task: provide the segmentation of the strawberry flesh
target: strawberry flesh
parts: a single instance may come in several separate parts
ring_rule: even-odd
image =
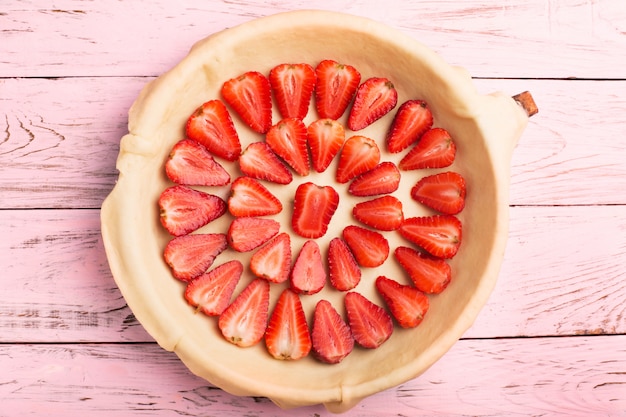
[[[442,292],[451,281],[451,266],[443,259],[434,257],[404,246],[399,246],[394,252],[395,257],[418,289],[429,294],[437,294]]]
[[[455,256],[460,246],[462,239],[462,225],[460,220],[454,216],[450,215],[433,215],[435,216],[415,217],[405,219],[404,223],[398,230],[403,237],[434,256],[441,258],[448,259]]]
[[[316,79],[315,71],[311,65],[304,63],[296,64],[281,64],[275,67],[270,71],[269,78],[270,83],[276,102],[279,111],[283,118],[296,118],[303,119],[307,115],[313,91],[315,87]]]
[[[271,314],[265,334],[265,341],[267,349],[271,356],[280,360],[298,360],[308,355],[312,347],[312,343],[306,318],[299,296],[290,289],[285,289],[281,294]]]
[[[365,348],[373,349],[377,348],[389,339],[393,331],[393,323],[392,319],[386,311],[381,307],[373,303],[359,293],[355,292],[348,292],[345,297],[345,305],[348,321],[351,331],[356,343]]]
[[[249,283],[239,295],[235,299],[223,312],[219,317],[218,322],[218,326],[224,337],[228,341],[240,347],[248,347],[256,344],[263,338],[267,325],[269,310],[270,287],[268,281],[258,278]]]
[[[432,128],[423,134],[416,145],[405,155],[399,163],[399,169],[404,170],[428,169],[443,168],[448,167],[454,162],[456,154],[456,146],[450,135],[445,129],[439,128]]]
[[[233,260],[220,265],[207,273],[201,275],[188,283],[185,291],[184,296],[188,303],[207,315],[212,316],[220,315],[227,307],[234,291],[243,271],[243,265],[238,260]]]
[[[391,193],[397,190],[399,186],[401,177],[400,172],[396,166],[391,162],[386,161],[379,164],[370,170],[365,172],[354,179],[349,185],[348,192],[356,196],[372,196]]]
[[[385,78],[374,77],[367,80],[359,86],[355,98],[348,120],[347,125],[351,130],[356,131],[363,129],[370,125],[391,111],[396,106],[398,99],[398,94],[392,82]]]
[[[383,264],[389,255],[389,245],[387,240],[381,233],[358,226],[354,225],[349,225],[343,229],[343,238],[354,256],[358,264],[363,267],[377,267]]]
[[[252,217],[276,214],[282,211],[282,204],[279,199],[275,196],[264,186],[258,181],[252,178],[243,176],[245,177],[239,177],[233,182],[228,203],[229,212],[236,217]]]
[[[383,276],[379,276],[376,280],[375,285],[377,290],[384,300],[392,315],[400,326],[404,328],[413,328],[419,325],[423,320],[429,308],[429,301],[428,296],[421,291],[414,287],[400,284],[398,282]]]
[[[444,214],[457,214],[461,212],[465,206],[466,188],[466,184],[464,178],[456,172],[449,171],[424,177],[411,189],[411,197],[426,206]]]
[[[352,352],[354,345],[354,340],[349,327],[331,303],[326,300],[322,299],[315,306],[311,335],[313,352],[317,358],[323,362],[331,364],[339,363]]]
[[[272,117],[271,86],[269,80],[261,73],[254,71],[250,71],[229,80],[223,84],[221,92],[224,99],[253,131],[260,133],[266,133],[272,125]]]
[[[308,144],[311,152],[311,160],[313,168],[316,172],[321,172],[325,171],[339,151],[345,140],[345,131],[342,124],[332,119],[319,119],[310,124],[307,129]]]
[[[329,279],[332,286],[339,291],[348,291],[354,289],[359,283],[361,279],[361,271],[350,249],[342,239],[337,237],[332,239],[329,244],[328,255]]]
[[[175,183],[183,185],[214,186],[221,186],[230,183],[230,176],[226,170],[216,161],[206,147],[192,139],[183,139],[174,145],[165,164],[165,171],[169,179]]]
[[[291,240],[289,234],[285,233],[280,233],[270,241],[255,252],[250,259],[250,270],[258,277],[263,278],[273,283],[280,283],[284,282],[288,279],[291,268]]]
[[[240,217],[233,220],[230,225],[227,234],[227,239],[230,247],[236,251],[241,252],[248,252],[264,244],[278,234],[281,225],[275,220],[267,218],[251,217]]]
[[[221,233],[209,234],[190,234],[176,237],[169,241],[164,251],[164,259],[172,271],[173,276],[182,281],[189,281],[206,272],[208,268],[212,265],[216,257],[227,248],[227,244],[226,235]]]
[[[287,167],[276,155],[271,149],[267,143],[263,142],[252,142],[241,154],[238,161],[241,172],[249,177],[279,184],[290,184],[293,178],[291,171]]]
[[[158,203],[160,210],[160,219],[161,223],[170,234],[174,236],[180,236],[188,234],[196,230],[223,215],[226,211],[226,203],[220,198],[214,195],[206,193],[181,185],[175,185],[164,190],[159,197]]]
[[[379,164],[381,155],[378,147],[375,141],[365,136],[354,136],[345,141],[341,152],[336,174],[336,180],[340,183],[346,183],[352,179],[374,168]]]
[[[315,90],[316,108],[320,118],[339,119],[345,112],[353,98],[359,86],[361,79],[360,73],[352,66],[339,63],[333,60],[323,60],[317,65],[316,70],[317,81]]]
[[[231,117],[225,105],[220,100],[212,100],[205,103],[196,110],[189,118],[186,125],[186,133],[187,137],[200,143],[212,154],[230,161],[236,160],[241,152],[241,145]]]
[[[395,116],[386,138],[387,147],[390,153],[396,153],[400,152],[419,140],[422,135],[433,125],[433,116],[425,101],[421,100],[410,100],[403,103],[399,108]]]
[[[294,118],[290,118],[282,120],[270,128],[266,135],[265,139],[270,148],[292,168],[297,173],[302,176],[308,175],[310,167],[309,155],[307,145],[307,128],[302,120]]]
[[[297,294],[315,294],[322,290],[326,282],[327,275],[323,263],[319,246],[314,240],[308,240],[303,245],[294,263],[290,278],[291,287]]]
[[[353,208],[353,215],[357,220],[366,225],[375,229],[385,231],[390,231],[398,229],[403,222],[404,218],[402,204],[400,200],[390,195],[374,198],[374,199],[358,203]]]
[[[294,201],[294,208],[292,216],[292,225],[294,232],[303,237],[313,239],[321,237],[327,232],[329,223],[339,204],[339,195],[331,186],[319,186],[310,182],[299,185],[296,191]]]

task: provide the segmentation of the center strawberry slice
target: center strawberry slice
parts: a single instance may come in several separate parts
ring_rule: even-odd
[[[229,80],[223,84],[221,92],[224,99],[250,128],[256,132],[261,133],[266,133],[272,125],[272,116],[271,87],[268,79],[261,73],[254,71],[250,71]]]
[[[346,356],[352,352],[354,345],[354,340],[349,327],[329,301],[322,299],[315,306],[312,329],[311,334],[313,351],[317,358],[326,363],[335,364],[341,362]]]
[[[214,155],[230,161],[236,160],[241,151],[241,145],[231,117],[225,105],[220,100],[212,100],[205,103],[196,110],[189,118],[186,125],[186,133],[187,137],[196,141],[203,145]]]
[[[228,203],[228,208],[231,214],[236,217],[245,217],[262,216],[276,214],[282,211],[282,205],[279,199],[258,181],[249,177],[239,177],[233,182]]]
[[[398,99],[398,94],[392,82],[385,78],[374,77],[367,80],[359,86],[348,120],[348,126],[351,130],[356,131],[363,129],[376,121],[391,111],[396,106]]]
[[[270,72],[269,79],[278,109],[283,118],[295,118],[304,119],[308,111],[313,91],[315,87],[316,79],[315,71],[311,65],[304,63],[296,64],[281,64],[273,68]]]
[[[320,118],[327,118],[336,120],[342,116],[353,98],[358,88],[361,78],[361,74],[352,66],[339,63],[333,60],[323,60],[317,66],[315,70],[317,78],[317,82],[315,90],[316,108]]]
[[[374,140],[364,136],[353,136],[345,142],[341,152],[336,174],[336,180],[340,183],[346,183],[352,179],[374,168],[379,164],[381,156],[380,150]]]
[[[266,135],[266,142],[270,148],[300,175],[305,176],[309,174],[310,164],[307,143],[307,129],[302,120],[294,118],[290,118],[282,120],[270,128]]]
[[[299,185],[296,191],[294,199],[294,208],[292,218],[292,225],[294,232],[303,237],[313,239],[323,236],[327,231],[329,223],[339,204],[339,194],[330,186],[319,186],[310,182]]]
[[[265,341],[267,349],[271,356],[277,359],[284,360],[295,360],[300,359],[308,355],[312,346],[309,330],[302,304],[298,295],[289,289],[284,289],[280,296],[269,319],[265,335]]]
[[[356,292],[348,292],[345,297],[345,304],[348,321],[352,334],[356,342],[362,347],[372,349],[377,348],[389,339],[393,331],[393,321],[387,312],[381,307],[373,303],[362,295]]]
[[[236,345],[243,347],[251,346],[259,342],[265,333],[269,312],[269,303],[270,289],[269,282],[263,279],[257,278],[249,283],[239,295],[235,299],[223,312],[219,317],[218,322],[219,328],[226,340]]]

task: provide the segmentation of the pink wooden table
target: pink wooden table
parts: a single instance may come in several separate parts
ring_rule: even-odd
[[[441,54],[448,63],[467,67],[481,93],[499,90],[512,94],[530,89],[541,111],[532,119],[515,152],[512,170],[510,237],[497,287],[475,324],[443,358],[419,378],[366,399],[346,416],[582,415],[626,416],[626,6],[622,0],[567,0],[371,1],[319,0],[314,6],[374,18],[409,34]],[[75,0],[41,1],[5,0],[0,10],[0,384],[0,416],[97,416],[128,415],[277,416],[328,416],[322,405],[285,412],[263,398],[237,398],[192,375],[173,354],[160,349],[135,319],[112,279],[103,249],[99,220],[100,205],[116,181],[115,163],[121,136],[126,132],[127,110],[144,84],[176,64],[195,41],[217,31],[271,13],[313,6],[305,0],[249,1],[87,1]]]

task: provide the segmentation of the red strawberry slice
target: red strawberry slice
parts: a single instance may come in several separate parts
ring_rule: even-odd
[[[258,181],[249,177],[238,177],[233,183],[231,187],[230,196],[228,200],[228,208],[230,213],[236,217],[252,217],[276,214],[282,211],[282,205],[279,199]]]
[[[399,164],[400,170],[410,170],[448,167],[454,162],[456,154],[456,146],[450,135],[445,129],[439,128],[432,128],[423,134],[416,145],[403,157]]]
[[[382,162],[370,170],[356,177],[350,184],[348,190],[352,195],[359,196],[371,196],[392,193],[398,189],[401,177],[400,172],[393,162]]]
[[[257,250],[252,256],[250,260],[250,270],[258,277],[263,278],[273,283],[280,283],[284,282],[288,279],[291,268],[291,240],[289,234],[285,233],[280,233],[264,246]]]
[[[239,158],[239,164],[241,172],[252,178],[263,180],[279,184],[289,184],[293,178],[291,172],[287,167],[276,155],[271,149],[267,143],[263,142],[253,142],[243,151]]]
[[[349,327],[331,303],[326,300],[322,299],[315,306],[311,335],[313,352],[318,359],[326,363],[333,364],[339,363],[348,355],[352,352],[354,345],[354,340]]]
[[[216,257],[227,248],[227,242],[225,234],[214,233],[216,234],[190,234],[177,237],[169,241],[164,250],[164,259],[172,271],[173,276],[182,281],[189,281],[198,276],[206,272],[208,268],[212,265]]]
[[[339,203],[339,194],[330,186],[319,186],[311,182],[307,182],[299,185],[296,191],[294,201],[294,208],[292,218],[292,225],[294,232],[303,237],[312,239],[321,237],[326,233],[331,219],[337,208]]]
[[[270,72],[269,79],[278,109],[283,118],[296,118],[303,119],[307,115],[313,91],[315,87],[316,79],[315,71],[311,65],[304,63],[299,63],[295,64],[281,64],[273,68]]]
[[[319,119],[310,124],[307,130],[308,143],[311,153],[312,166],[316,172],[324,172],[339,151],[345,140],[345,131],[342,124],[332,119],[326,119]]]
[[[379,164],[381,155],[378,147],[375,141],[369,138],[362,136],[353,136],[346,141],[341,151],[339,162],[336,174],[336,180],[340,183],[346,183],[352,179],[374,168]]]
[[[345,297],[345,304],[348,321],[351,331],[356,343],[365,348],[373,349],[377,348],[389,339],[393,331],[393,323],[392,319],[386,311],[381,307],[373,303],[362,295],[356,292],[348,292]]]
[[[419,140],[422,135],[433,125],[433,116],[425,101],[421,100],[410,100],[403,103],[399,108],[395,116],[387,135],[386,140],[388,150],[392,153],[397,153],[405,149]]]
[[[378,230],[387,231],[397,230],[401,225],[404,219],[402,202],[395,197],[389,195],[385,195],[374,199],[358,203],[353,208],[353,216],[359,221],[366,225]]]
[[[353,289],[357,286],[361,279],[361,271],[350,249],[344,241],[340,238],[334,238],[329,242],[328,257],[329,277],[331,285],[336,289],[340,291],[348,291]]]
[[[449,171],[424,177],[411,189],[411,195],[413,199],[443,214],[457,214],[461,212],[465,206],[466,188],[466,184],[464,178],[458,173]]]
[[[308,175],[310,165],[307,144],[307,129],[302,120],[294,118],[282,120],[270,128],[266,135],[266,142],[270,148],[300,175],[304,176]]]
[[[290,278],[291,287],[297,294],[315,294],[322,290],[326,282],[326,273],[322,259],[319,245],[313,240],[308,240],[303,245],[294,263]]]
[[[450,215],[436,215],[434,216],[406,218],[403,224],[398,230],[403,237],[415,244],[434,256],[446,259],[454,257],[458,251],[462,238],[462,225],[460,220],[454,216]]]
[[[186,136],[202,144],[214,155],[230,161],[236,160],[241,151],[241,145],[231,117],[225,105],[220,100],[212,100],[205,103],[196,110],[189,118],[186,125]]]
[[[235,299],[223,312],[219,317],[218,322],[219,328],[226,340],[241,347],[246,347],[251,346],[257,343],[262,339],[266,329],[269,312],[269,301],[270,291],[269,282],[263,279],[257,278],[249,283],[239,295]]]
[[[268,325],[265,334],[265,341],[267,349],[271,356],[280,360],[298,360],[308,355],[312,346],[308,325],[301,301],[298,295],[289,289],[284,289],[280,296],[269,319]]]
[[[418,289],[426,293],[433,294],[441,293],[447,286],[451,280],[451,266],[443,259],[430,256],[417,251],[411,248],[400,246],[394,252],[395,257]]]
[[[162,224],[171,235],[176,236],[180,236],[188,234],[196,230],[223,215],[226,211],[226,203],[220,198],[214,195],[206,193],[181,185],[177,185],[168,188],[162,192],[159,198],[158,203],[160,210],[160,220]]]
[[[379,276],[376,280],[376,287],[379,293],[383,298],[391,313],[401,327],[406,328],[413,328],[421,323],[429,308],[429,301],[428,296],[416,288],[407,285],[403,285],[393,280],[383,276]]]
[[[391,111],[396,106],[398,99],[398,94],[392,82],[385,78],[374,77],[367,80],[359,86],[348,120],[347,125],[351,130],[356,131],[363,129],[376,121]]]
[[[239,217],[232,221],[227,232],[227,239],[231,248],[239,252],[248,252],[262,245],[278,234],[281,225],[275,220],[267,218],[249,217]]]
[[[183,139],[174,145],[165,164],[165,168],[166,174],[170,180],[178,184],[187,185],[214,186],[221,186],[230,183],[230,176],[226,170],[215,160],[210,152],[200,143],[190,139]]]
[[[219,315],[226,309],[230,302],[230,300],[243,271],[243,265],[238,260],[233,260],[218,266],[207,273],[201,275],[188,284],[185,291],[184,296],[188,303],[209,316],[215,316]]]
[[[223,84],[221,92],[224,99],[253,131],[260,133],[266,133],[272,125],[272,116],[271,87],[268,79],[261,73],[254,71],[250,71],[229,80]]]
[[[379,233],[359,226],[349,225],[343,229],[343,238],[353,254],[358,264],[364,267],[376,267],[382,265],[389,255],[389,244],[385,237]]]
[[[315,91],[316,105],[317,112],[320,118],[328,118],[336,120],[342,116],[355,95],[361,80],[361,75],[355,68],[349,65],[341,64],[332,60],[322,60],[315,69],[317,80]]]

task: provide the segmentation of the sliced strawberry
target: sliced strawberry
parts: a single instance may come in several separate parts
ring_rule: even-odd
[[[307,114],[313,91],[315,87],[316,79],[315,71],[311,65],[304,63],[299,63],[295,64],[281,64],[275,67],[270,71],[269,78],[270,84],[272,88],[278,109],[283,118],[296,118],[303,119]]]
[[[361,271],[350,249],[342,239],[337,237],[332,239],[329,244],[328,255],[329,278],[332,286],[339,291],[348,291],[353,289],[357,286],[361,279]]]
[[[261,73],[254,71],[250,71],[229,80],[223,84],[221,92],[224,99],[250,128],[256,132],[261,133],[266,133],[272,125],[272,116],[271,87],[268,79]]]
[[[241,172],[252,178],[263,180],[280,184],[289,184],[293,178],[291,171],[287,167],[276,155],[271,149],[267,143],[263,142],[253,142],[243,151],[239,158],[239,164]]]
[[[177,237],[169,241],[164,250],[164,259],[172,271],[174,277],[182,281],[189,281],[198,276],[206,272],[208,268],[212,265],[216,257],[227,248],[227,244],[226,235],[218,233],[212,234],[199,234],[190,234]]]
[[[228,208],[231,214],[236,217],[252,217],[276,214],[282,211],[282,205],[279,199],[275,196],[264,186],[258,181],[252,178],[243,176],[245,177],[238,177],[233,183],[231,187],[230,196],[228,200]]]
[[[341,362],[346,356],[352,352],[354,345],[354,340],[349,327],[331,303],[326,300],[322,299],[315,306],[311,335],[313,352],[318,359],[326,363],[333,364]]]
[[[356,342],[362,347],[372,349],[377,348],[389,339],[393,331],[393,323],[392,319],[386,311],[381,307],[373,303],[359,293],[355,292],[348,292],[345,297],[345,305],[348,321],[352,334]]]
[[[308,325],[301,301],[298,295],[289,289],[285,289],[281,294],[271,314],[265,334],[265,341],[267,349],[271,356],[280,360],[298,360],[308,355],[312,346]]]
[[[326,118],[328,119],[318,119],[309,125],[307,131],[308,143],[311,153],[311,157],[312,165],[315,171],[320,172],[324,172],[339,151],[345,140],[345,131],[341,123],[335,120]]]
[[[385,237],[379,233],[359,226],[349,225],[344,228],[343,233],[343,238],[353,254],[358,264],[363,267],[376,267],[382,265],[389,255],[389,244]]]
[[[214,155],[230,161],[236,160],[241,151],[241,145],[231,117],[225,105],[220,100],[212,100],[205,103],[196,110],[189,118],[186,125],[186,133],[187,137],[201,143],[210,152]]]
[[[269,313],[269,305],[270,291],[269,282],[263,279],[257,278],[249,283],[239,295],[235,299],[223,312],[219,317],[218,322],[219,328],[226,340],[241,347],[246,347],[251,346],[259,342],[262,338],[266,330]]]
[[[398,189],[401,177],[400,172],[394,163],[386,161],[379,164],[370,170],[356,177],[349,185],[348,192],[356,196],[371,196],[392,193]]]
[[[424,177],[411,189],[411,195],[413,199],[443,214],[457,214],[461,212],[465,206],[466,188],[466,184],[464,179],[459,173],[449,171]]]
[[[431,112],[425,101],[421,100],[410,100],[403,103],[399,108],[395,116],[387,135],[386,140],[388,150],[392,153],[400,152],[419,140],[422,135],[433,125],[433,117]]]
[[[423,134],[416,145],[403,157],[399,164],[400,170],[409,170],[435,168],[442,168],[450,166],[454,161],[456,153],[456,146],[450,135],[445,129],[439,128],[432,128]]]
[[[323,60],[317,65],[316,70],[317,81],[315,90],[316,106],[317,111],[320,118],[328,118],[336,120],[342,116],[355,95],[361,79],[360,73],[353,66],[342,64],[332,60]]]
[[[258,277],[263,278],[273,283],[280,283],[284,282],[288,279],[291,266],[291,240],[289,234],[285,233],[280,233],[264,246],[257,250],[252,256],[250,260],[250,270]]]
[[[456,255],[462,240],[462,225],[460,220],[454,216],[450,215],[437,215],[425,217],[414,217],[406,219],[403,224],[398,230],[403,237],[420,247],[434,256],[446,259],[451,258]]]
[[[218,266],[207,273],[201,275],[187,284],[184,296],[188,303],[209,316],[215,316],[219,315],[226,309],[230,302],[230,300],[243,271],[243,265],[238,260],[232,260]]]
[[[393,280],[383,276],[379,276],[376,280],[376,287],[379,293],[383,298],[391,313],[401,327],[406,328],[411,328],[415,327],[421,323],[429,308],[429,301],[428,296],[418,289],[411,286],[401,284]]]
[[[294,208],[292,218],[292,226],[294,231],[299,235],[303,237],[312,239],[322,237],[327,231],[328,225],[339,204],[339,194],[330,186],[319,186],[310,182],[299,185],[296,191],[294,201]]]
[[[300,175],[304,176],[308,175],[310,165],[307,144],[307,129],[302,120],[294,118],[282,120],[270,128],[266,135],[266,142],[270,148]]]
[[[390,195],[374,198],[374,199],[358,203],[353,208],[353,216],[359,221],[366,225],[378,230],[386,231],[390,231],[398,229],[404,220],[402,202],[395,197]]]
[[[165,168],[166,174],[170,180],[178,184],[187,185],[214,186],[221,186],[230,183],[230,176],[226,170],[216,161],[206,147],[194,140],[188,139],[183,139],[175,144],[172,149],[165,164]]]
[[[249,217],[239,217],[232,221],[227,232],[227,239],[231,248],[239,252],[245,252],[250,251],[262,245],[278,234],[281,225],[275,220],[267,218]]]
[[[434,294],[441,293],[447,286],[451,279],[451,269],[449,264],[443,259],[430,256],[417,251],[411,248],[400,246],[395,249],[394,254],[396,258],[402,267],[407,273],[417,288],[425,293]]]
[[[226,203],[220,198],[214,195],[206,193],[181,185],[175,185],[164,190],[160,196],[158,202],[160,210],[160,220],[162,224],[171,235],[176,236],[180,236],[185,235],[194,231],[223,215],[226,211]]]
[[[340,158],[336,174],[336,180],[340,183],[346,183],[352,179],[374,168],[379,164],[381,155],[378,147],[375,141],[369,138],[362,136],[354,136],[346,140],[341,151]]]
[[[374,77],[367,80],[359,86],[348,120],[347,125],[351,130],[356,131],[363,129],[376,121],[391,111],[396,106],[398,99],[398,94],[392,82],[385,78]]]
[[[290,278],[291,287],[297,294],[315,294],[322,290],[326,282],[327,275],[323,263],[319,246],[314,240],[308,240],[303,245],[294,263]]]

